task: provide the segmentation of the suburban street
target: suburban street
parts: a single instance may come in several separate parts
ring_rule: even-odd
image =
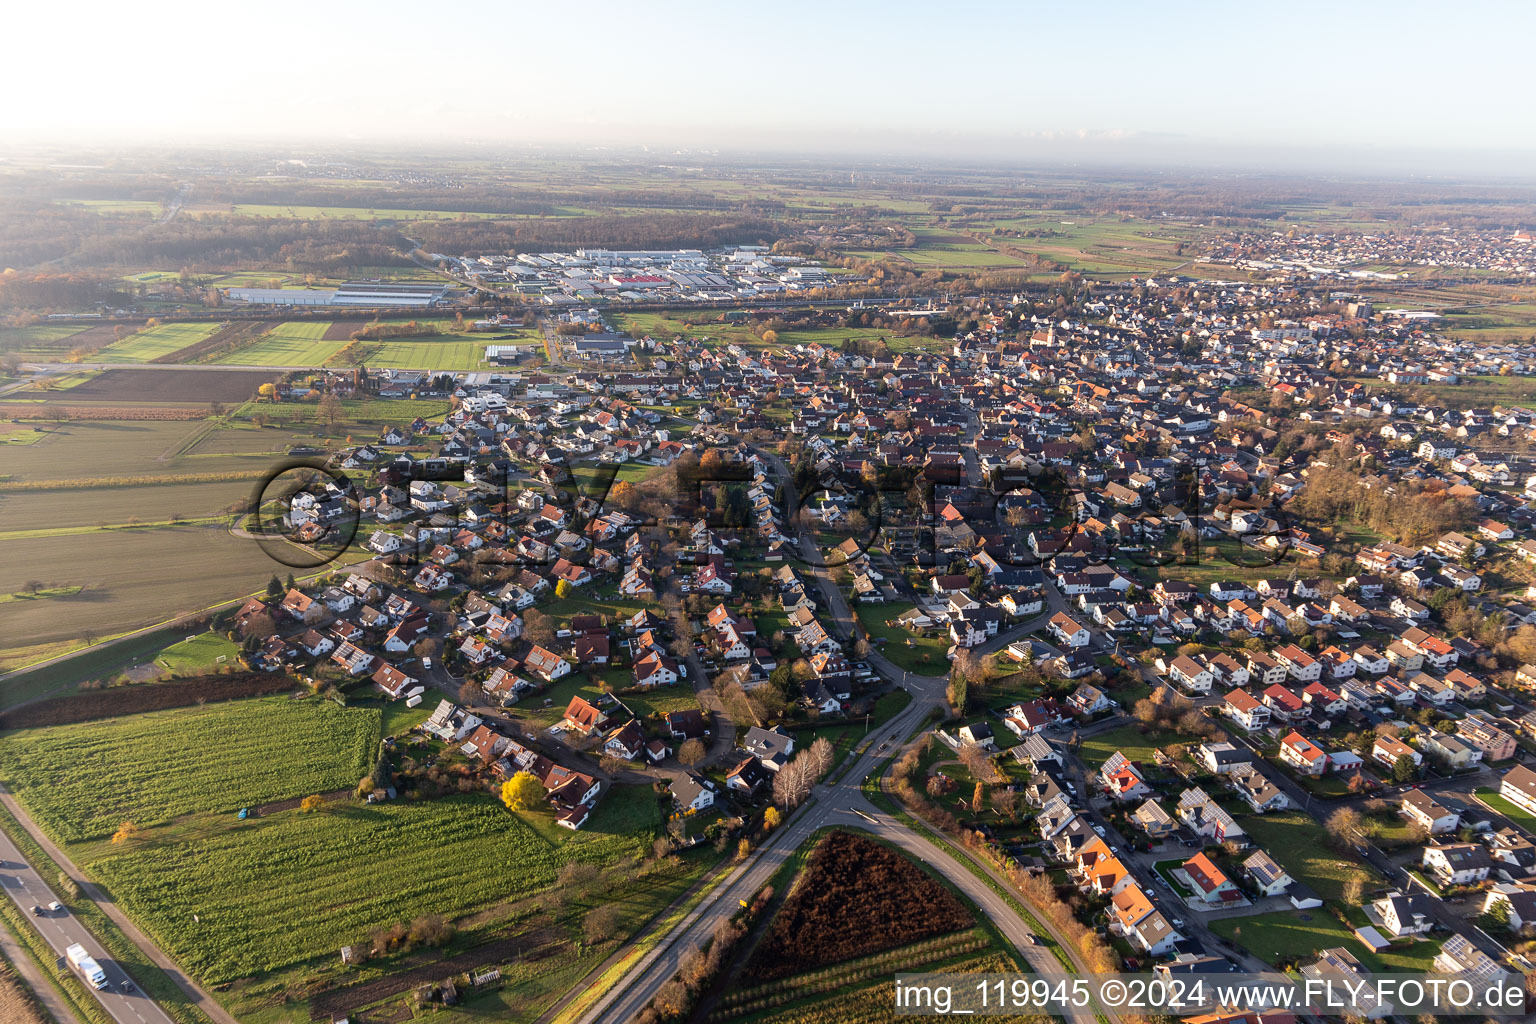
[[[1044,972],[1063,969],[1053,953],[1031,940],[1035,932],[997,891],[925,835],[874,807],[861,792],[864,778],[903,748],[903,739],[919,731],[934,711],[946,708],[947,676],[921,676],[902,669],[872,649],[865,658],[880,675],[907,690],[914,698],[902,711],[873,729],[849,768],[814,789],[811,798],[725,879],[658,944],[582,1015],[583,1024],[633,1019],[677,969],[686,953],[709,938],[717,924],[760,890],[791,855],[821,829],[840,826],[864,830],[894,844],[938,872],[980,908],[1033,969]],[[825,611],[845,638],[854,636],[857,620],[828,569],[822,566],[812,537],[803,531],[798,538],[807,571],[814,580]],[[1055,588],[1047,586],[1048,609],[989,641],[981,650],[990,653],[1039,628],[1067,605]],[[775,454],[759,451],[781,479],[788,479],[788,469]],[[1067,1018],[1085,1024],[1095,1019],[1086,1009]],[[984,865],[979,868],[1006,889],[1009,884]],[[1075,962],[1077,951],[1063,944]]]

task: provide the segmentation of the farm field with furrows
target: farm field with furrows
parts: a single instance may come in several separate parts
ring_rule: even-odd
[[[225,526],[179,526],[107,531],[93,530],[34,538],[0,539],[0,593],[16,592],[31,580],[89,586],[79,597],[13,603],[0,618],[0,649],[77,639],[85,635],[102,638],[222,603],[262,589],[275,570],[290,571],[274,562],[252,541],[233,537]]]
[[[95,405],[198,407],[214,402],[237,403],[251,399],[260,385],[270,380],[271,375],[258,371],[236,369],[225,371],[146,367],[141,369],[106,369],[70,386],[44,393],[46,402],[72,406]],[[154,409],[146,409],[143,416],[153,419]],[[36,396],[37,392],[29,392],[28,397]]]
[[[660,818],[648,788],[631,793],[611,793],[579,834],[555,828],[546,812],[514,816],[487,793],[452,796],[428,801],[336,806],[310,813],[288,810],[245,822],[202,819],[156,831],[118,847],[100,843],[91,870],[173,956],[206,981],[217,983],[286,967],[360,939],[377,926],[431,912],[451,918],[488,905],[538,893],[552,884],[561,865],[573,860],[608,866],[637,856],[649,848]]]
[[[179,474],[242,471],[253,468],[250,460],[233,456],[201,458],[192,463],[180,455],[184,449],[194,447],[206,433],[209,425],[204,421],[155,421],[101,420],[68,422],[37,443],[7,451],[0,491],[6,490],[5,484],[55,480],[94,480],[173,476]]]
[[[74,530],[84,527],[117,527],[171,522],[175,518],[187,520],[223,515],[228,507],[250,496],[256,480],[228,480],[196,483],[107,488],[92,492],[66,491],[0,491],[0,541],[23,532],[34,535],[38,531]]]
[[[197,812],[219,812],[353,786],[374,766],[381,714],[375,709],[341,708],[326,700],[281,697],[181,709],[86,723],[13,732],[0,738],[5,783],[58,840],[72,842],[111,835],[124,820],[146,828]]]

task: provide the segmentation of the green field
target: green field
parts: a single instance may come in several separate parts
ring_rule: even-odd
[[[364,343],[365,362],[372,369],[387,368],[428,370],[435,371],[475,370],[486,366],[483,359],[486,344],[519,344],[520,342],[492,342],[462,339],[456,336],[440,339],[418,339],[392,340]]]
[[[883,637],[888,642],[878,650],[891,662],[904,670],[925,675],[946,675],[951,667],[946,654],[952,642],[946,633],[919,637],[900,626],[886,625],[887,620],[893,620],[913,607],[910,603],[896,602],[877,604],[855,602],[854,610],[862,627],[871,638]]]
[[[281,697],[174,710],[103,721],[14,732],[0,740],[6,783],[52,835],[67,842],[108,835],[127,819],[145,828],[198,812],[218,812],[352,786],[373,766],[381,721],[377,710],[341,708],[329,702]]]
[[[176,675],[191,675],[217,671],[220,666],[227,665],[233,666],[237,663],[239,652],[238,646],[222,634],[207,632],[170,644],[155,657],[154,664],[166,673]]]
[[[103,349],[91,357],[94,361],[106,362],[143,363],[194,344],[223,327],[218,323],[174,323],[165,324],[140,331]]]
[[[1354,936],[1353,932],[1323,907],[1305,911],[1287,910],[1245,917],[1230,917],[1211,921],[1211,929],[1272,965],[1281,960],[1308,960],[1323,949],[1342,946],[1350,951],[1371,971],[1414,973],[1429,972],[1440,943],[1436,941],[1421,941],[1405,947],[1374,952]]]
[[[431,211],[403,209],[365,208],[338,206],[295,206],[264,204],[234,204],[229,210],[234,216],[262,217],[286,219],[397,220],[437,220],[462,218],[490,219],[504,216],[498,214],[435,210]]]
[[[455,333],[361,342],[360,358],[368,367],[442,371],[478,369],[484,367],[483,356],[486,344],[534,344],[542,340],[532,332],[517,331],[518,338],[498,341],[491,333]],[[225,365],[274,366],[319,366],[331,364],[341,350],[349,344],[348,339],[322,340],[331,324],[327,322],[294,321],[280,324],[266,336],[252,344],[220,355],[212,361]]]
[[[1157,751],[1176,743],[1189,743],[1191,738],[1175,732],[1154,729],[1144,733],[1138,725],[1125,725],[1095,735],[1082,741],[1080,755],[1084,761],[1095,767],[1104,763],[1118,750],[1130,760],[1148,765],[1154,765]]]
[[[1380,879],[1373,869],[1337,852],[1329,845],[1327,833],[1312,817],[1300,811],[1293,810],[1281,813],[1242,816],[1240,823],[1255,844],[1266,851],[1295,878],[1306,883],[1325,899],[1342,899],[1347,882],[1353,877],[1362,878],[1369,884]]]
[[[16,353],[24,358],[56,361],[63,358],[70,351],[69,339],[87,329],[86,324],[41,324],[32,326],[0,328],[0,353]]]
[[[574,859],[608,866],[646,852],[660,822],[659,808],[647,787],[610,792],[583,830],[574,834],[555,827],[547,814],[512,815],[487,794],[448,797],[432,801],[340,806],[311,815],[291,811],[186,836],[171,830],[121,853],[108,846],[90,869],[178,961],[202,978],[214,984],[280,968],[320,955],[332,955],[343,944],[363,938],[372,927],[430,912],[453,917],[486,905],[532,894],[549,887],[561,865]]]
[[[347,340],[323,341],[323,337],[331,324],[326,321],[283,322],[273,328],[266,336],[250,345],[216,356],[213,363],[258,366],[321,366],[347,344]]]

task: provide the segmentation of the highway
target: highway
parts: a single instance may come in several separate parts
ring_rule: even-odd
[[[59,911],[46,911],[47,906],[57,898],[8,837],[0,832],[0,887],[30,920],[64,965],[60,970],[73,973],[89,991],[92,987],[63,960],[64,950],[71,944],[80,943],[103,968],[109,983],[107,989],[92,992],[113,1019],[123,1024],[172,1024],[172,1020],[154,1001],[147,997],[121,967],[111,960],[101,945],[73,915],[67,906]],[[44,916],[34,918],[31,909],[35,905],[45,908]],[[122,987],[125,981],[131,987],[125,991]]]

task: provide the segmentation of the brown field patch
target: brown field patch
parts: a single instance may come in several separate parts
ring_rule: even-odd
[[[359,320],[345,320],[332,323],[323,335],[321,340],[327,341],[350,340],[353,333],[360,331],[368,326],[369,321]]]
[[[277,371],[245,370],[210,370],[151,368],[113,368],[105,371],[94,378],[50,396],[48,402],[73,403],[77,402],[138,403],[161,405],[190,404],[205,405],[211,401],[240,402],[252,398],[260,385],[274,380],[282,375]]]
[[[204,418],[206,410],[201,407],[184,406],[176,407],[133,406],[129,407],[97,406],[67,406],[47,402],[27,405],[0,404],[0,418],[26,420],[52,420],[56,419],[101,421],[110,420],[196,420]]]
[[[817,846],[748,963],[745,976],[755,982],[766,982],[969,927],[974,923],[963,904],[941,884],[906,857],[871,840],[848,832],[834,831]]]
[[[135,684],[88,692],[75,696],[50,698],[0,713],[0,729],[32,728],[76,723],[181,707],[212,701],[234,700],[292,690],[296,684],[292,678],[282,673],[237,672],[226,675],[205,675],[161,683]]]
[[[116,330],[116,325],[97,325],[64,339],[68,344],[60,344],[61,351],[93,353],[119,340]],[[127,332],[131,335],[138,329],[130,327]]]

